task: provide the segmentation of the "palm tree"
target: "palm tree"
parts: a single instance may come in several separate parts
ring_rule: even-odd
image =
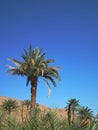
[[[8,112],[9,116],[10,115],[12,111],[16,109],[18,106],[17,102],[15,101],[17,100],[7,99],[9,100],[4,100],[4,101],[1,106],[3,110]]]
[[[36,105],[36,101],[37,85],[39,77],[43,77],[44,80],[48,86],[48,87],[50,91],[50,87],[49,82],[52,82],[53,85],[56,86],[55,78],[59,80],[60,80],[60,77],[58,73],[58,69],[60,69],[60,67],[53,66],[49,66],[49,63],[53,63],[54,61],[55,60],[47,59],[46,58],[46,53],[42,53],[42,49],[38,49],[36,48],[32,50],[31,44],[28,51],[24,50],[24,52],[21,57],[22,57],[23,61],[21,61],[14,59],[10,59],[10,61],[14,63],[16,66],[17,67],[9,66],[9,68],[7,72],[12,74],[13,75],[17,75],[26,76],[27,78],[26,86],[27,85],[28,85],[30,81],[31,85],[31,107],[35,106]]]
[[[27,108],[27,112],[31,104],[31,101],[29,100],[24,100],[23,102],[23,106],[24,104]]]
[[[80,117],[80,122],[81,124],[85,123],[89,124],[90,127],[90,124],[93,118],[93,114],[92,110],[87,107],[83,107],[85,106],[81,107],[78,109],[79,119]]]
[[[67,113],[69,126],[70,126],[71,122],[71,104],[68,104],[68,112]]]
[[[69,125],[71,124],[71,120],[73,124],[74,123],[75,113],[76,110],[79,105],[79,100],[74,99],[70,99],[69,101],[68,99],[67,106],[65,108],[69,109],[67,111],[67,113]]]
[[[73,99],[68,100],[68,103],[66,104],[70,105],[70,110],[72,114],[72,124],[74,121],[76,108],[79,106],[79,100]],[[71,118],[71,117],[70,116],[70,118]]]

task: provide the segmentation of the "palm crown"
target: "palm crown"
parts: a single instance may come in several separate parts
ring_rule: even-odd
[[[2,106],[3,110],[4,110],[8,111],[9,116],[10,115],[12,110],[16,109],[18,106],[17,102],[15,101],[17,100],[7,99],[9,100],[5,100],[1,106]]]
[[[82,107],[78,109],[78,114],[80,115],[80,119],[83,120],[92,119],[93,115],[92,112],[93,114],[92,110],[87,107],[83,107],[85,106]]]

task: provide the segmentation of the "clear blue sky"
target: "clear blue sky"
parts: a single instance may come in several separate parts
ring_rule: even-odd
[[[31,43],[33,48],[35,47],[44,48],[45,53],[46,51],[47,58],[51,58],[55,59],[55,65],[59,66],[63,69],[60,72],[62,82],[57,82],[57,87],[55,88],[51,85],[52,91],[52,95],[48,98],[48,92],[47,88],[43,82],[43,81],[39,80],[37,95],[37,103],[47,105],[53,107],[65,107],[67,101],[71,98],[75,98],[80,101],[81,106],[87,106],[92,109],[96,113],[98,113],[98,52],[98,0],[0,0],[0,96],[6,96],[16,98],[23,100],[26,99],[30,99],[30,84],[27,88],[25,84],[27,78],[23,77],[13,76],[6,74],[7,69],[6,65],[11,63],[6,58],[16,58],[21,60],[21,54],[23,53],[23,49],[27,49]]]

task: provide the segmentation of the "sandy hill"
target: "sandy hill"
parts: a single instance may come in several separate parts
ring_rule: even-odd
[[[47,111],[51,110],[56,112],[59,117],[63,118],[67,118],[67,110],[63,108],[50,108],[44,105],[40,104],[39,103],[39,107],[41,111],[46,113]],[[16,101],[20,107],[22,103],[22,101],[17,99],[4,96],[0,96],[0,104],[1,106],[2,102],[9,99],[16,100]],[[20,113],[19,110],[18,113]]]

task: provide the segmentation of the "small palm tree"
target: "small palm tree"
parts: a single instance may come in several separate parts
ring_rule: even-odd
[[[74,122],[75,114],[75,112],[77,108],[79,105],[79,100],[74,99],[70,99],[69,101],[68,99],[68,105],[69,103],[71,108],[72,114],[72,124]]]
[[[68,112],[67,113],[69,126],[70,126],[71,122],[71,104],[68,104]]]
[[[27,78],[26,86],[27,85],[28,85],[30,81],[31,85],[31,107],[36,105],[36,101],[37,85],[39,77],[43,77],[44,80],[48,86],[49,90],[50,90],[49,80],[55,87],[56,85],[55,78],[59,80],[60,80],[60,75],[59,77],[58,71],[59,67],[53,66],[49,66],[49,62],[50,63],[54,62],[54,60],[48,59],[45,58],[46,54],[44,53],[42,53],[42,48],[41,50],[36,48],[33,51],[31,46],[31,44],[28,51],[24,50],[24,54],[23,52],[22,57],[23,61],[21,61],[14,59],[10,59],[10,61],[11,61],[17,66],[15,67],[9,66],[9,68],[7,72],[12,74],[13,75],[17,75],[26,76]]]
[[[1,106],[3,110],[8,112],[9,116],[10,115],[12,111],[16,109],[18,106],[18,105],[16,101],[17,100],[7,99],[9,100],[5,100],[2,104]]]
[[[81,121],[86,122],[88,121],[86,120],[92,120],[93,116],[93,114],[92,110],[87,107],[83,107],[85,106],[81,107],[78,109],[78,113]]]
[[[31,105],[31,101],[29,100],[24,100],[23,102],[23,106],[24,104],[27,108],[27,112],[28,110]]]
[[[72,118],[72,124],[74,122],[75,114],[75,112],[77,108],[79,105],[79,100],[74,99],[70,99],[70,101],[69,99],[67,105],[68,111],[67,116],[68,114],[68,121],[70,126],[71,120]]]

